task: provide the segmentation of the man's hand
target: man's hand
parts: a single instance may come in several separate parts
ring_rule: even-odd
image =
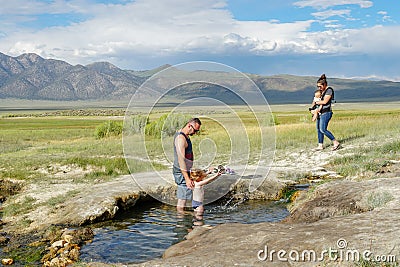
[[[187,179],[185,178],[186,183],[187,187],[188,188],[192,190],[194,189],[194,181],[188,178]]]

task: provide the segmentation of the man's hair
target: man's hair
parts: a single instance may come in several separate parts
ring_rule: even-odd
[[[187,122],[190,123],[196,123],[200,125],[201,125],[201,122],[199,118],[192,118]]]

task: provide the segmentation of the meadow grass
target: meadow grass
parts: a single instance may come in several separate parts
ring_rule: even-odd
[[[37,179],[44,179],[47,177],[41,172],[37,171],[42,168],[49,169],[49,167],[57,163],[62,165],[73,164],[83,167],[93,166],[100,170],[104,170],[104,176],[123,174],[129,173],[123,158],[121,137],[112,137],[101,140],[96,139],[95,134],[95,128],[105,122],[105,118],[89,118],[73,117],[59,118],[47,117],[45,118],[8,118],[0,120],[0,125],[1,129],[0,134],[0,177],[26,180]]]
[[[389,160],[399,160],[400,156],[400,140],[385,141],[384,144],[360,149],[356,153],[339,158],[333,159],[330,164],[336,171],[344,176],[356,176],[359,178],[367,178],[372,175],[380,171],[381,167],[385,165]],[[376,136],[371,137],[376,139]]]
[[[86,182],[100,178],[105,179],[132,172],[147,171],[154,167],[158,169],[167,169],[172,157],[172,137],[160,138],[148,137],[145,144],[149,159],[131,160],[128,169],[124,156],[121,135],[98,139],[95,134],[97,127],[109,121],[110,117],[34,117],[24,118],[4,117],[0,119],[0,178],[10,178],[24,180],[49,180],[54,174],[51,167],[56,164],[77,166],[90,170],[80,177],[74,179],[75,182]],[[317,136],[315,126],[308,112],[302,110],[280,111],[274,112],[272,116],[276,124],[275,128],[270,126],[271,114],[259,112],[257,118],[265,118],[266,123],[259,125],[254,114],[244,109],[233,116],[228,112],[215,112],[212,119],[204,115],[201,133],[192,137],[194,152],[201,165],[211,161],[216,164],[227,163],[232,159],[232,153],[238,153],[235,157],[247,162],[257,162],[263,155],[259,154],[261,148],[267,151],[276,149],[277,156],[293,149],[310,149],[317,145]],[[399,159],[400,109],[395,109],[371,110],[335,110],[329,128],[343,144],[357,142],[379,141],[387,146],[354,151],[354,155],[333,160],[330,164],[342,174],[349,175],[367,170],[375,162],[377,167],[382,162],[378,158],[384,160]],[[160,117],[168,112],[151,113],[150,121]],[[264,148],[261,143],[261,132],[269,144]],[[123,121],[120,116],[110,119]],[[167,161],[162,162],[165,156],[169,157]],[[138,158],[144,158],[139,153]],[[48,169],[48,174],[42,171]],[[328,145],[329,140],[325,139]]]
[[[27,195],[21,202],[16,203],[11,203],[7,208],[2,211],[4,216],[12,216],[20,214],[24,214],[26,212],[31,210],[35,204],[36,199],[32,197],[28,197]]]
[[[380,138],[397,137],[400,131],[400,110],[384,111],[376,111],[372,113],[368,111],[335,111],[328,128],[334,134],[337,139],[343,143],[349,142],[353,140],[364,138],[375,140]],[[306,148],[316,146],[317,142],[316,124],[311,122],[311,117],[308,121],[304,120],[304,116],[309,116],[309,114],[299,113],[292,113],[290,117],[288,114],[277,114],[278,121],[281,122],[276,126],[277,134],[277,149],[283,149],[289,147],[297,148],[304,147]],[[325,141],[328,145],[331,142],[325,137]]]

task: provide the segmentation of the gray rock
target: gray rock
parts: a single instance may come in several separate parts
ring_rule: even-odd
[[[41,208],[41,213],[34,211],[30,213],[32,222],[29,227],[22,229],[17,229],[18,225],[14,225],[12,220],[6,226],[6,231],[12,232],[17,231],[39,231],[53,225],[64,225],[79,226],[114,218],[118,212],[131,208],[136,205],[138,200],[147,200],[154,196],[166,203],[176,204],[176,188],[171,171],[167,171],[139,173],[133,176],[127,175],[119,177],[111,181],[88,186],[79,193],[70,197],[60,204],[58,204],[51,210],[47,212]],[[284,182],[274,178],[262,179],[258,177],[253,179],[242,179],[237,182],[238,176],[232,175],[225,175],[226,177],[215,180],[214,188],[220,189],[225,187],[226,192],[229,192],[229,197],[240,199],[240,198],[253,199],[275,199],[280,196],[279,192],[286,186]],[[252,183],[257,183],[261,185],[257,189],[250,193],[249,189]],[[242,172],[247,176],[252,177],[252,171],[247,172]],[[213,194],[211,190],[206,194]]]

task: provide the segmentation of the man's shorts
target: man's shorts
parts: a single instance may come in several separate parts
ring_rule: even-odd
[[[175,181],[177,184],[177,198],[179,199],[183,199],[188,200],[192,199],[192,190],[188,188],[187,187],[185,180],[182,173],[173,173]]]
[[[178,185],[177,190],[177,198],[179,199],[183,199],[188,200],[192,199],[192,190],[188,188],[187,188],[186,184],[180,184],[182,185]]]

